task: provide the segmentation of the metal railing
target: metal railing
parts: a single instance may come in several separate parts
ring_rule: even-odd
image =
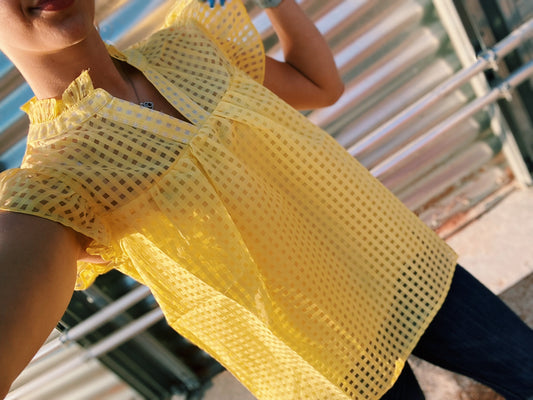
[[[45,384],[60,378],[88,362],[104,355],[143,332],[164,318],[161,309],[156,308],[124,326],[105,338],[87,348],[81,353],[39,374],[32,379],[13,390],[7,395],[6,400],[14,400],[31,393]],[[66,330],[59,336],[43,346],[35,356],[31,363],[38,363],[54,353],[62,350],[72,342],[81,339],[94,331],[151,294],[150,290],[144,286],[140,286],[133,290],[70,329]],[[178,377],[189,390],[194,390],[200,388],[200,382],[194,373],[186,366],[177,359],[166,357],[163,350],[157,359]],[[156,348],[153,352],[158,353]]]

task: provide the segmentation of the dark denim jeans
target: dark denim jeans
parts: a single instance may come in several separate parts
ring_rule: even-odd
[[[442,307],[412,353],[420,358],[446,369],[469,377],[493,389],[509,400],[533,400],[533,331],[498,298],[465,270],[458,265],[453,278],[450,291]],[[384,396],[381,400],[423,400],[424,396],[410,368],[407,364],[396,383]]]

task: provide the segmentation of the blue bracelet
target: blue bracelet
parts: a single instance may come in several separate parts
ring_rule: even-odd
[[[284,0],[255,0],[256,3],[259,7],[264,8],[271,8],[276,7]],[[198,0],[201,2],[208,2],[210,7],[214,9],[216,2],[216,0]],[[225,0],[219,0],[221,6],[224,6],[225,2]]]
[[[262,8],[273,8],[278,6],[283,0],[255,0],[256,4],[260,6]]]
[[[198,1],[203,3],[208,2],[209,6],[212,8],[216,7],[215,6],[216,1],[214,0],[198,0]],[[220,0],[220,5],[223,6],[224,6],[225,2],[225,0]]]

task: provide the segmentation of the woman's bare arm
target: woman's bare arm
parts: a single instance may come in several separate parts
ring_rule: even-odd
[[[0,398],[4,398],[12,382],[28,363],[58,322],[65,310],[72,295],[76,276],[76,262],[81,252],[80,237],[75,232],[61,225],[38,217],[8,212],[0,212]]]
[[[298,109],[309,109],[331,105],[340,97],[344,90],[344,86],[335,64],[333,56],[324,38],[294,0],[283,0],[279,6],[265,10],[280,41],[284,55],[284,63],[267,57],[265,78],[264,85],[294,107]]]

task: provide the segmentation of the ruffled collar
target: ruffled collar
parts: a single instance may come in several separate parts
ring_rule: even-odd
[[[28,116],[32,124],[37,124],[47,122],[56,119],[64,112],[75,106],[94,92],[94,87],[88,70],[84,70],[66,89],[63,93],[61,99],[38,99],[34,97],[24,104],[21,108]],[[122,60],[127,60],[126,54],[122,52],[115,47],[108,44],[107,47],[109,54],[113,57]]]
[[[94,90],[94,87],[88,70],[85,70],[71,83],[63,93],[61,99],[44,99],[40,100],[34,97],[22,106],[21,109],[26,112],[32,124],[47,122],[56,118],[62,113],[77,104]]]

